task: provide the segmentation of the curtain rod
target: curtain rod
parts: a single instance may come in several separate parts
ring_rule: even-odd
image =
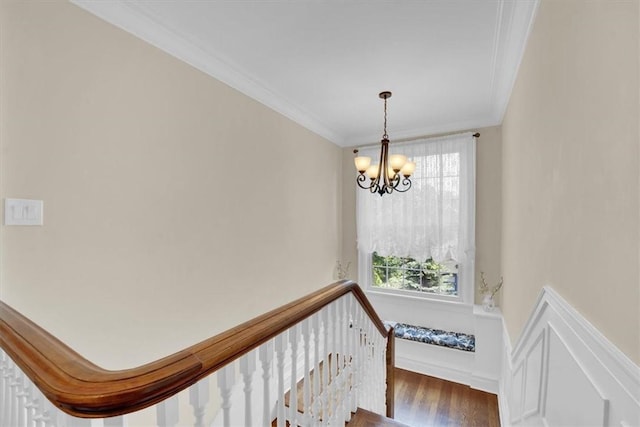
[[[391,143],[410,143],[417,140],[424,139],[444,137],[454,135],[457,133],[445,133],[443,134],[436,134],[436,135],[416,137],[394,141]],[[378,146],[381,144],[378,142],[374,143],[363,145],[358,146],[360,147],[367,147]],[[478,132],[471,135],[476,138],[480,137],[480,133]],[[346,148],[351,148],[350,146]]]

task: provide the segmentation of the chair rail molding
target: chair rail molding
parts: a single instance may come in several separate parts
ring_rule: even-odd
[[[635,364],[550,286],[545,286],[541,291],[531,315],[513,349],[503,320],[503,351],[499,397],[501,424],[505,426],[535,425],[550,426],[625,426],[640,425],[640,367]]]

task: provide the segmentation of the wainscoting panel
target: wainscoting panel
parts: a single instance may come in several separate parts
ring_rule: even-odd
[[[548,374],[548,385],[546,395],[546,404],[545,419],[548,425],[560,426],[573,425],[581,426],[592,425],[604,426],[606,422],[607,400],[603,398],[601,394],[590,379],[586,371],[578,363],[576,359],[564,344],[562,339],[554,328],[550,325],[550,354]],[[577,398],[567,398],[567,396],[574,396]]]
[[[540,414],[540,406],[542,389],[543,371],[543,362],[545,346],[545,333],[540,333],[538,337],[527,352],[527,356],[524,362],[526,367],[524,385],[524,416],[525,419]]]
[[[640,426],[640,368],[614,346],[594,327],[550,287],[544,287],[535,308],[513,350],[504,326],[502,367],[499,388],[499,401],[502,425],[575,427],[594,426]]]
[[[512,380],[512,388],[511,392],[508,396],[509,407],[512,408],[511,412],[514,416],[518,415],[522,413],[522,394],[524,383],[524,363],[520,363],[517,367],[513,373]],[[512,418],[511,421],[513,422],[517,420]]]

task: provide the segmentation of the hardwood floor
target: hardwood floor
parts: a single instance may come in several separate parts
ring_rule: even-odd
[[[467,386],[395,368],[395,420],[413,427],[468,426],[489,427],[500,427],[497,399],[496,395],[473,389]]]

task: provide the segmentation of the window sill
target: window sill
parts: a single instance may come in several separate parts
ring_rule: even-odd
[[[377,299],[381,299],[401,301],[410,301],[428,306],[435,307],[449,311],[454,311],[468,313],[473,312],[474,305],[469,303],[464,302],[460,299],[453,300],[440,298],[435,298],[430,296],[414,295],[407,293],[372,289],[370,288],[365,290],[367,296],[373,300]]]

